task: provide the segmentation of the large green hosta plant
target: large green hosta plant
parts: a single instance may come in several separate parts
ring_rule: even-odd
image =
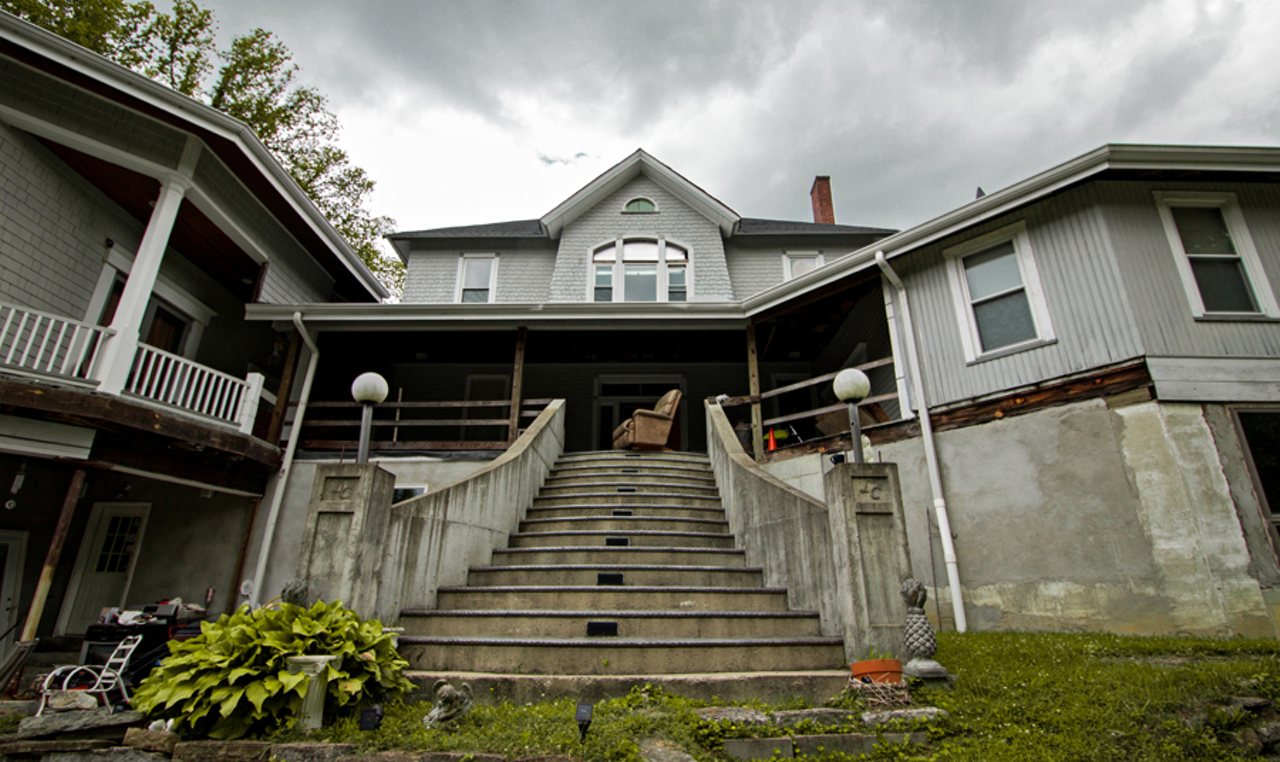
[[[408,662],[401,659],[379,621],[363,621],[339,602],[318,602],[309,609],[285,603],[275,610],[240,608],[235,614],[203,623],[200,637],[170,644],[171,653],[134,692],[133,707],[154,719],[174,718],[174,730],[186,736],[232,739],[286,727],[297,715],[310,678],[287,671],[286,657],[329,655],[338,657],[329,665],[326,713],[365,700],[399,695],[414,686],[401,675]]]

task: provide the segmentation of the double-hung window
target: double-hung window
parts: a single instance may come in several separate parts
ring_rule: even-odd
[[[490,303],[494,301],[498,257],[493,254],[465,254],[460,257],[455,301],[461,303]]]
[[[661,239],[622,239],[594,250],[591,257],[592,276],[592,300],[598,302],[687,302],[690,288],[688,267],[689,257],[687,249]]]
[[[1024,223],[1017,223],[957,246],[944,249],[966,360],[972,362],[1044,344],[1054,339],[1051,323]]]
[[[1245,223],[1234,193],[1174,192],[1157,191],[1155,198],[1180,277],[1194,316],[1198,318],[1219,317],[1280,316],[1276,301]]]

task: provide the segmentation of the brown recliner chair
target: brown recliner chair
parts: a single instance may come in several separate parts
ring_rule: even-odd
[[[613,449],[661,449],[665,447],[681,397],[681,392],[674,388],[659,399],[653,410],[637,410],[613,432]]]

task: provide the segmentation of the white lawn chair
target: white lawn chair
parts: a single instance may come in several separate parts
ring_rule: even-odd
[[[109,691],[119,690],[125,702],[130,700],[122,675],[134,651],[143,640],[139,634],[122,639],[104,665],[71,665],[57,668],[45,678],[41,688],[41,701],[36,715],[40,716],[45,709],[52,691],[82,690],[100,696],[105,705],[110,705]],[[88,685],[77,685],[77,680]]]

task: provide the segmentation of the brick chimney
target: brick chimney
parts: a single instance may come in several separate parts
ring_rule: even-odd
[[[811,191],[811,197],[814,219],[814,223],[829,224],[835,224],[834,214],[829,176],[816,176]]]

